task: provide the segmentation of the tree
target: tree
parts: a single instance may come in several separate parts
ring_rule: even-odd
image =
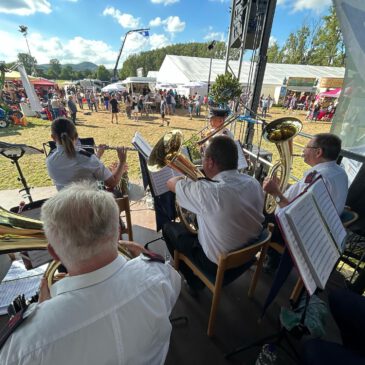
[[[59,79],[62,69],[61,65],[58,59],[51,59],[50,62],[50,66],[47,72],[48,77],[49,77],[52,79]]]
[[[238,79],[228,72],[225,74],[218,75],[211,89],[210,95],[212,96],[213,100],[216,104],[227,104],[231,100],[235,98],[240,96],[241,92],[242,92],[240,84]]]
[[[269,47],[267,52],[268,62],[273,63],[282,63],[283,61],[283,54],[281,49],[280,51],[280,48],[277,42],[275,40]]]
[[[28,75],[31,75],[35,68],[37,64],[37,59],[36,61],[35,57],[31,56],[27,53],[18,53],[18,62],[22,63]]]
[[[310,64],[330,66],[344,66],[345,62],[345,51],[343,39],[339,23],[334,6],[331,6],[329,15],[324,16],[322,25],[316,34],[313,41],[313,51],[309,60]]]
[[[71,66],[69,65],[67,65],[62,67],[62,70],[59,76],[60,79],[63,80],[69,80],[73,79],[73,70]]]
[[[104,65],[99,65],[96,71],[96,78],[102,81],[109,81],[111,77],[110,73],[106,68]]]

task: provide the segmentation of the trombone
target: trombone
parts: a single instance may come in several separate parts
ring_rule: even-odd
[[[85,145],[81,144],[83,145],[78,146],[83,149],[87,148],[92,149],[97,149],[101,146],[99,145]],[[119,147],[106,145],[102,147],[106,150],[116,150],[122,147]],[[136,148],[132,147],[125,147],[123,148],[127,151],[139,151]]]

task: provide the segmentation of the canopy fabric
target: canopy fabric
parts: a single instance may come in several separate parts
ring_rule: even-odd
[[[182,87],[191,88],[199,88],[206,87],[207,85],[206,83],[197,81],[191,81],[183,85],[182,86]]]
[[[338,98],[340,96],[342,88],[336,88],[336,89],[327,91],[325,92],[320,93],[319,96],[322,97]]]
[[[19,72],[17,71],[12,71],[8,72],[5,72],[5,81],[20,80],[21,80],[21,76]],[[27,75],[29,80],[31,80],[35,79],[35,77]]]
[[[102,92],[122,92],[126,90],[126,88],[122,83],[118,82],[119,83],[114,83],[106,86],[101,89]]]
[[[30,80],[33,85],[38,86],[54,86],[55,84],[55,82],[49,80],[44,78],[33,78]]]
[[[176,89],[177,87],[177,85],[172,83],[159,83],[157,84],[156,85],[156,89]]]

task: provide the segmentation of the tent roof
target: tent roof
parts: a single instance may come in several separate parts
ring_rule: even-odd
[[[339,97],[340,94],[342,89],[341,88],[337,88],[335,89],[320,93],[319,96],[326,97],[331,97],[335,98]]]
[[[17,80],[21,80],[21,77],[19,72],[17,71],[11,71],[9,72],[5,72],[5,79],[6,81]],[[28,75],[28,79],[30,80],[35,79],[35,77]]]
[[[284,77],[311,77],[320,78],[325,77],[344,78],[345,68],[339,67],[333,67],[305,65],[279,64],[267,63],[264,79],[264,84],[282,85]],[[169,78],[165,71],[161,72],[165,63],[169,65],[168,68],[174,67],[184,74],[189,81],[197,81],[208,82],[210,58],[203,58],[183,56],[166,55],[160,70],[158,78],[158,82],[175,82],[173,79],[174,73],[172,69]],[[225,69],[225,60],[213,59],[211,71],[211,81],[214,81],[218,75],[223,74]],[[247,83],[248,77],[250,70],[250,61],[244,61],[242,65],[240,83]],[[238,73],[239,61],[230,61],[229,65],[235,73]]]
[[[40,78],[34,79],[34,78],[30,80],[32,84],[40,86],[54,86],[55,84],[55,82],[48,80],[44,78]]]
[[[122,81],[123,84],[136,83],[156,83],[156,78],[154,77],[127,77],[126,79]]]

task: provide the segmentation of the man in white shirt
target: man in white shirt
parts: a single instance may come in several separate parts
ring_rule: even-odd
[[[237,170],[238,155],[236,143],[225,135],[213,138],[206,151],[203,161],[203,166],[207,179],[203,180],[193,181],[178,177],[172,178],[167,183],[169,190],[176,193],[176,199],[180,206],[196,214],[199,228],[197,235],[190,233],[181,223],[166,223],[163,228],[163,235],[169,250],[172,256],[175,249],[189,256],[201,267],[207,272],[215,276],[219,255],[244,247],[249,244],[259,236],[262,230],[263,214],[263,194],[262,189],[258,181],[246,174],[240,174]],[[204,288],[204,284],[185,265],[181,265],[181,270],[190,288],[195,291]]]
[[[118,256],[118,235],[119,213],[116,202],[110,193],[96,189],[90,185],[78,183],[69,186],[43,204],[41,217],[49,244],[49,252],[55,259],[59,259],[67,269],[69,275],[52,286],[49,293],[46,281],[42,282],[39,303],[30,306],[25,315],[29,317],[18,327],[5,344],[0,353],[0,361],[1,365],[20,364],[24,365],[93,364],[163,364],[168,350],[171,327],[169,316],[179,294],[180,288],[180,276],[170,265],[149,261],[149,256],[139,257],[128,261],[122,256]],[[137,244],[125,242],[125,246],[136,256],[145,250]]]

